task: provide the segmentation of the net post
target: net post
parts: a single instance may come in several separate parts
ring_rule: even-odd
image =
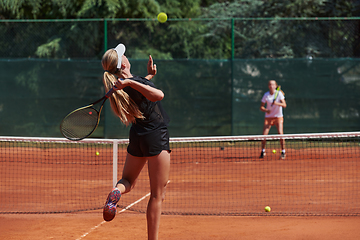
[[[118,167],[117,169],[118,159],[118,146],[119,142],[118,140],[114,140],[113,143],[113,187],[115,187],[117,183],[117,173]]]

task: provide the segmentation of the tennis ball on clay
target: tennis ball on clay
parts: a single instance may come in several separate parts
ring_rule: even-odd
[[[270,212],[271,210],[272,209],[268,206],[265,207],[265,212]]]
[[[165,23],[167,20],[167,14],[163,12],[160,12],[157,17],[157,18],[160,23]]]
[[[97,151],[96,150],[96,154],[98,157],[100,153]]]
[[[273,154],[276,154],[276,150],[274,150],[276,149],[272,150]]]

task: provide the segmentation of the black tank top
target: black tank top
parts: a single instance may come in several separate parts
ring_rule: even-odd
[[[170,121],[169,117],[161,105],[161,101],[153,102],[149,100],[138,91],[130,87],[126,87],[123,89],[137,105],[145,118],[141,119],[136,118],[136,122],[132,124],[131,128],[136,131],[139,135],[143,135],[165,127],[165,129]],[[132,78],[128,78],[138,82],[155,88],[154,83],[145,78],[137,76],[133,76]]]

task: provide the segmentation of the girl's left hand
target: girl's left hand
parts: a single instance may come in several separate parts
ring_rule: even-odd
[[[156,75],[157,71],[156,64],[153,63],[153,60],[151,55],[149,55],[149,60],[147,66],[148,74],[150,75],[154,75],[152,76]]]

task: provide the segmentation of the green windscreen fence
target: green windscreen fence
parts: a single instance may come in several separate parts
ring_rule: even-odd
[[[261,134],[263,119],[261,118],[263,114],[259,112],[260,102],[266,88],[267,81],[275,78],[284,91],[287,107],[284,111],[284,129],[285,133],[350,131],[358,130],[360,126],[360,80],[359,76],[360,70],[360,59],[318,59],[314,60],[304,59],[292,59],[290,60],[274,60],[236,61],[235,68],[233,90],[234,92],[232,100],[234,117],[233,118],[233,130],[234,134],[252,134],[256,133]]]
[[[132,74],[143,76],[147,74],[146,69],[148,54],[152,55],[159,71],[153,79],[157,87],[165,92],[163,103],[171,119],[169,128],[172,137],[193,136],[244,135],[261,134],[265,114],[259,110],[261,98],[268,89],[268,81],[274,79],[282,86],[288,107],[284,110],[284,133],[305,133],[359,131],[360,124],[360,18],[325,19],[170,19],[164,24],[160,24],[154,19],[98,19],[76,20],[0,20],[0,135],[11,136],[31,136],[60,137],[59,125],[63,117],[74,109],[92,102],[103,96],[101,57],[106,49],[115,47],[120,41],[127,46],[126,54],[132,65]],[[91,137],[126,138],[128,131],[112,113],[107,102],[102,114],[99,127]],[[276,129],[271,129],[271,133],[276,133]]]
[[[262,96],[267,90],[267,81],[274,78],[282,86],[288,106],[284,111],[284,133],[334,132],[359,130],[360,124],[360,77],[360,59],[321,59],[255,60],[236,60],[232,61],[226,60],[156,60],[159,73],[153,80],[157,86],[165,92],[164,105],[171,118],[170,129],[172,136],[193,136],[242,135],[261,134],[264,115],[259,109]],[[50,60],[22,59],[18,60],[0,60],[0,77],[0,135],[29,136],[60,136],[59,125],[63,117],[75,108],[85,105],[101,97],[105,93],[101,82],[102,72],[100,61]],[[128,131],[113,114],[107,103],[101,117],[100,126],[92,137],[125,138]],[[132,60],[132,73],[140,75],[146,75],[146,60]]]

